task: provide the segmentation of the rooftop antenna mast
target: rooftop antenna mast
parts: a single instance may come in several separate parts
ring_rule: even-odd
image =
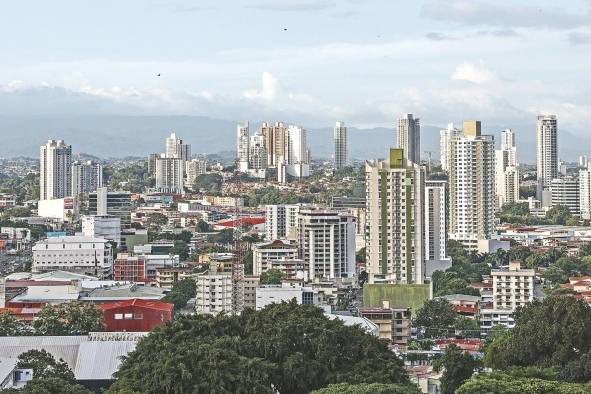
[[[243,228],[241,214],[241,206],[239,197],[235,197],[234,206],[234,217],[233,244],[234,260],[232,266],[232,312],[235,314],[240,314],[244,308],[244,293],[243,289],[244,285],[244,262],[245,256],[244,245],[242,242]],[[239,191],[241,188],[241,174],[236,170],[237,180],[237,187]]]

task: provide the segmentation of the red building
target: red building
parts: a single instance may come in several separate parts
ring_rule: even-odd
[[[105,329],[107,331],[122,332],[146,332],[164,324],[173,319],[173,305],[159,301],[155,301],[136,299],[128,300],[97,305],[103,310]]]
[[[146,282],[146,262],[144,258],[140,256],[130,256],[127,254],[120,254],[115,261],[113,270],[114,272],[114,280],[118,281],[141,282]]]

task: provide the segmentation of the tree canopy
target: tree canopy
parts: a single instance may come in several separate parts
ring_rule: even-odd
[[[30,326],[19,320],[9,311],[5,311],[0,313],[0,336],[13,336],[26,335],[31,332]]]
[[[47,305],[42,308],[33,324],[36,335],[54,335],[58,336],[73,335],[84,335],[90,332],[104,331],[103,314],[100,308],[93,304],[80,302],[73,302],[56,305]]]
[[[187,302],[192,298],[196,297],[196,282],[192,279],[184,279],[175,283],[172,288],[170,292],[163,297],[161,301],[171,303],[174,305],[174,309],[177,310],[181,309],[186,306]]]
[[[457,388],[461,386],[463,382],[470,378],[473,374],[475,370],[479,367],[479,363],[469,354],[462,351],[455,345],[450,345],[447,348],[443,356],[435,363],[436,368],[443,368],[444,371],[440,380],[441,382],[441,389],[443,394],[454,394]]]
[[[219,315],[215,316],[205,315],[183,316],[151,332],[123,362],[111,389],[113,393],[123,389],[146,393],[210,393],[215,388],[215,392],[268,393],[279,392],[283,394],[305,393],[336,383],[409,383],[401,361],[387,347],[385,343],[355,327],[348,327],[338,320],[328,320],[320,309],[309,305],[299,305],[293,301],[289,303],[273,304],[260,311],[247,310],[239,316]]]
[[[415,385],[389,384],[372,383],[360,384],[354,384],[343,383],[339,384],[332,384],[327,387],[313,391],[311,394],[421,394],[420,390]]]
[[[587,394],[591,392],[591,388],[587,385],[565,383],[534,378],[518,377],[509,374],[497,373],[490,374],[479,374],[467,381],[457,389],[456,394],[489,394],[493,393],[498,394]]]
[[[282,271],[278,269],[272,268],[264,272],[260,276],[260,285],[272,285],[281,284],[282,280],[285,278],[286,274]]]
[[[424,329],[424,333],[427,338],[432,338],[436,337],[447,336],[448,332],[454,325],[457,315],[454,306],[446,300],[441,298],[437,298],[428,301],[419,309],[412,323],[414,327],[420,327]]]

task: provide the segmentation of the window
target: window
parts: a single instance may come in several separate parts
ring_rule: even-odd
[[[124,315],[124,319],[127,320],[133,319],[133,313],[125,313]]]
[[[114,319],[117,320],[122,320],[123,318],[123,314],[114,314]]]

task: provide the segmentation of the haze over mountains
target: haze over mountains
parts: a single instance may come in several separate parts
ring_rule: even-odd
[[[198,116],[153,116],[81,115],[79,116],[40,116],[36,117],[14,116],[0,116],[0,135],[5,136],[4,143],[0,145],[0,156],[6,157],[27,156],[36,157],[41,144],[48,139],[63,139],[73,146],[75,152],[91,154],[103,158],[113,158],[131,156],[144,156],[151,152],[161,152],[164,147],[164,139],[172,131],[192,145],[192,153],[212,153],[235,150],[236,121],[216,119]],[[355,159],[370,159],[384,157],[388,148],[393,145],[395,136],[394,125],[390,128],[381,127],[368,129],[348,128],[349,156]],[[330,158],[332,154],[332,125],[320,128],[308,128],[308,142],[313,158]],[[535,163],[535,119],[530,125],[512,126],[517,134],[518,153],[520,161],[527,163]],[[559,149],[561,157],[567,157],[573,160],[580,155],[588,153],[591,141],[574,135],[565,130],[559,129]],[[445,125],[435,126],[423,124],[421,131],[423,158],[427,157],[424,151],[433,151],[433,158],[439,158],[439,130]],[[484,124],[483,129],[496,135],[504,127]],[[251,122],[251,134],[258,129],[260,122]]]

